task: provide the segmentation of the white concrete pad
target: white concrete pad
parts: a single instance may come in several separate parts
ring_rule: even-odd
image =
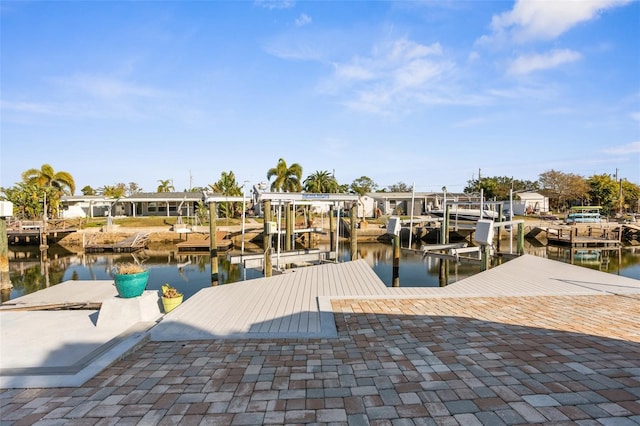
[[[122,298],[118,296],[112,297],[103,301],[98,315],[97,326],[99,329],[112,328],[126,328],[138,322],[153,322],[159,319],[162,315],[159,295],[157,291],[144,291],[142,295],[138,297],[128,298]]]
[[[74,310],[65,311],[0,312],[0,388],[13,388],[79,386],[130,351],[134,347],[147,338],[146,331],[156,323],[140,322],[125,326],[100,328],[96,326],[98,311]]]

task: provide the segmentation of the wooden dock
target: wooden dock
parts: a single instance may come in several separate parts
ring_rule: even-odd
[[[210,244],[209,240],[195,240],[193,241],[184,241],[177,244],[176,245],[178,252],[208,252],[210,249]],[[216,243],[217,250],[224,251],[230,250],[233,246],[233,240],[218,240]]]
[[[205,234],[204,238],[201,237],[197,238],[190,238],[191,233],[185,233],[186,236],[186,240],[176,244],[178,252],[209,252],[211,244],[209,233]],[[229,251],[233,246],[233,241],[229,238],[229,233],[226,231],[216,231],[216,249],[222,251]]]
[[[616,223],[609,226],[595,226],[591,225],[574,225],[572,226],[564,225],[537,227],[537,235],[544,234],[549,244],[567,246],[574,248],[596,248],[617,247],[622,244],[622,227]]]
[[[335,252],[323,251],[319,249],[306,249],[304,250],[298,250],[281,252],[280,254],[272,253],[271,258],[271,263],[275,269],[287,265],[307,266],[310,264],[318,264],[335,260]],[[263,269],[263,265],[265,256],[263,253],[251,253],[242,255],[228,255],[227,257],[231,264],[241,264],[246,268],[259,269]]]
[[[148,246],[150,239],[150,234],[146,232],[137,232],[135,235],[128,237],[121,241],[112,244],[96,243],[90,240],[84,247],[85,252],[90,253],[102,252],[125,253],[138,251],[144,249]]]
[[[54,243],[68,235],[77,231],[77,227],[71,221],[62,219],[60,220],[47,220],[46,224],[41,220],[36,221],[32,220],[28,221],[16,221],[9,223],[7,229],[7,240],[9,245],[40,245],[45,239],[49,243]]]

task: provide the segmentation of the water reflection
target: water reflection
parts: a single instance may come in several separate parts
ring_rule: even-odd
[[[49,248],[43,257],[37,247],[9,247],[9,274],[13,289],[0,295],[3,302],[69,280],[112,280],[112,267],[119,262],[139,262],[150,268],[149,290],[160,290],[162,284],[167,282],[176,287],[188,298],[201,289],[211,286],[211,266],[208,253],[183,254],[171,249],[124,254],[74,254],[54,245]],[[359,258],[364,259],[387,286],[418,287],[435,287],[450,284],[480,272],[480,263],[460,262],[423,257],[421,252],[401,250],[398,269],[393,273],[393,249],[391,245],[379,243],[358,243]],[[565,247],[545,246],[541,247],[528,244],[524,247],[527,253],[633,278],[640,279],[640,248],[571,250]],[[261,270],[245,269],[240,265],[230,263],[224,255],[218,258],[218,278],[220,286],[263,276]],[[342,261],[350,260],[348,245],[339,248],[338,258]],[[494,265],[504,260],[495,257]],[[328,248],[320,246],[321,251]]]

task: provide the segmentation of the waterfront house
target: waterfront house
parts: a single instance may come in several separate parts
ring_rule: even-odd
[[[112,204],[115,200],[107,197],[99,196],[61,196],[61,217],[66,219],[73,218],[84,218],[103,217],[108,215],[109,209]]]
[[[525,191],[521,192],[514,192],[514,199],[513,203],[514,215],[519,215],[521,216],[535,214],[542,214],[550,212],[549,205],[549,198],[537,192]],[[504,204],[506,212],[509,208],[509,203],[507,200]]]
[[[136,217],[141,216],[193,216],[198,202],[202,201],[203,195],[199,192],[164,192],[160,193],[139,193],[117,199],[100,196],[61,196],[62,217],[69,218],[104,217],[109,215],[113,217],[122,216]]]

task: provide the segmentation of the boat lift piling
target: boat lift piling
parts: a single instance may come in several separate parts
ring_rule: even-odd
[[[211,286],[218,286],[218,266],[217,249],[216,238],[217,226],[216,222],[217,218],[217,203],[213,201],[209,203],[209,207],[210,235],[210,257],[211,279]]]
[[[357,260],[357,240],[356,236],[357,232],[357,203],[354,202],[351,207],[350,212],[350,260]]]
[[[271,249],[272,231],[272,227],[271,204],[271,200],[264,200],[264,220],[263,241],[264,253],[263,272],[265,277],[269,277],[272,276]]]
[[[203,191],[203,202],[209,207],[210,235],[210,256],[211,282],[212,286],[217,286],[219,283],[219,276],[217,243],[216,239],[217,225],[217,202],[243,202],[244,197],[234,196],[227,196],[219,194],[210,193]]]
[[[398,232],[393,238],[393,257],[392,280],[392,287],[400,287],[399,278],[400,256],[400,237]]]
[[[4,302],[4,301],[9,299],[10,293],[13,286],[10,280],[9,268],[7,224],[7,218],[12,217],[13,215],[13,203],[6,201],[0,201],[0,297],[0,301]]]

